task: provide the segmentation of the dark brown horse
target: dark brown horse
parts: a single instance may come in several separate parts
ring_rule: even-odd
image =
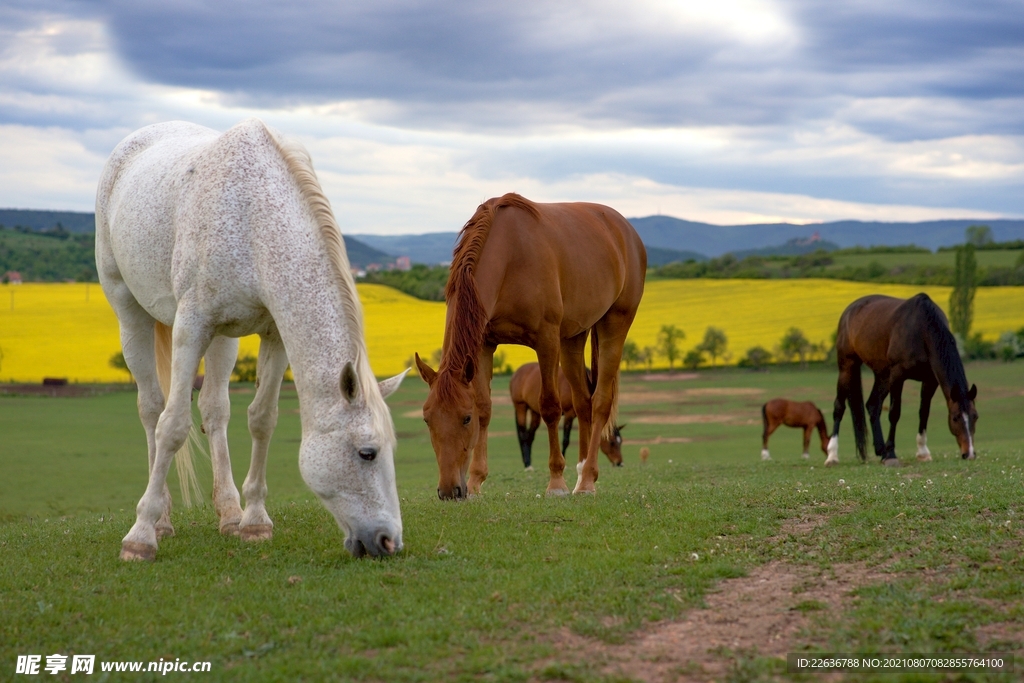
[[[575,492],[593,492],[598,475],[597,454],[600,436],[609,422],[614,423],[621,351],[643,293],[647,254],[637,233],[619,213],[605,206],[585,203],[536,204],[514,193],[482,203],[463,228],[454,251],[446,292],[447,314],[440,366],[436,372],[416,356],[417,368],[430,387],[423,411],[439,466],[438,496],[443,499],[463,498],[469,493],[478,493],[487,475],[487,432],[491,415],[490,384],[493,354],[497,344],[523,344],[536,350],[542,377],[541,412],[549,433],[549,495],[569,492],[563,475],[565,462],[558,445],[557,429],[561,411],[557,388],[557,370],[560,363],[571,386],[573,404],[580,422],[580,460]],[[591,337],[593,392],[587,382],[584,355],[588,331]]]
[[[908,379],[922,382],[919,431],[917,437],[917,458],[923,461],[931,460],[927,446],[926,431],[931,401],[936,389],[941,387],[947,403],[950,429],[957,441],[964,459],[975,459],[973,437],[978,417],[974,402],[978,391],[974,385],[968,387],[965,371],[945,314],[926,294],[921,293],[907,300],[878,295],[867,296],[852,303],[840,317],[836,345],[839,371],[832,437],[828,445],[827,466],[838,463],[838,433],[847,400],[850,405],[858,454],[862,460],[866,459],[866,429],[860,367],[865,363],[875,374],[874,386],[867,402],[876,453],[886,465],[898,465],[894,443],[896,426],[900,416],[903,384]],[[889,415],[890,427],[887,441],[883,440],[880,416],[886,395],[891,395]]]
[[[540,422],[541,373],[539,363],[526,363],[515,371],[510,382],[510,392],[515,412],[517,431],[524,467],[531,470],[531,452],[535,434]],[[572,402],[571,388],[564,374],[559,367],[558,376],[558,394],[562,412],[562,428],[563,434],[561,452],[564,458],[570,442],[572,425],[576,415]],[[615,425],[610,436],[602,433],[600,444],[600,448],[614,466],[621,467],[623,461],[621,449],[622,442],[621,431],[626,425]]]
[[[802,458],[809,459],[809,447],[812,433],[816,427],[820,436],[822,452],[827,455],[827,446],[829,439],[827,427],[823,413],[811,402],[796,402],[781,398],[776,398],[762,405],[763,428],[763,448],[761,454],[762,460],[771,460],[768,448],[768,440],[770,436],[780,425],[803,428],[803,445]]]

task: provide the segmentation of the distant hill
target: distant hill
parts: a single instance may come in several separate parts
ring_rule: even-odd
[[[19,227],[26,227],[35,232],[41,232],[53,229],[59,224],[68,232],[82,234],[95,232],[95,222],[93,213],[62,211],[28,210],[18,209],[0,209],[0,225],[10,228]]]
[[[375,235],[354,233],[353,237],[366,244],[394,256],[409,256],[414,263],[420,263],[430,265],[450,262],[456,238],[458,232],[440,232],[436,233],[397,235]]]
[[[683,251],[672,249],[666,249],[658,247],[646,247],[649,267],[654,267],[676,262],[685,262],[690,260],[699,261],[706,261],[707,257],[702,254],[691,251]]]
[[[831,242],[841,247],[895,245],[914,244],[931,249],[963,243],[965,230],[969,225],[980,224],[990,225],[995,241],[1007,241],[1024,238],[1024,220],[1001,219],[997,220],[970,219],[917,222],[878,222],[844,221],[798,225],[788,223],[722,226],[683,220],[667,216],[649,216],[629,219],[647,246],[694,251],[711,256],[719,256],[726,253],[756,250],[783,245],[793,239],[804,239],[817,232],[823,241]]]
[[[818,251],[834,251],[840,248],[836,243],[818,238],[793,238],[780,245],[748,250],[741,250],[730,252],[738,259],[743,259],[752,256],[797,256]]]
[[[28,228],[35,233],[44,233],[53,232],[59,224],[65,231],[75,234],[93,234],[95,230],[95,213],[12,209],[0,209],[0,225],[8,229],[19,227]],[[351,266],[362,268],[372,263],[384,265],[394,262],[394,256],[346,235],[344,239]],[[46,279],[56,279],[76,277],[81,273],[63,273],[59,276],[49,274]],[[21,268],[29,272],[35,272],[26,267],[26,263],[17,261]]]

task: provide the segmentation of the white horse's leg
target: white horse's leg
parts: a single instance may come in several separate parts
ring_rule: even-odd
[[[286,351],[278,333],[275,329],[272,333],[262,336],[257,365],[257,388],[255,397],[248,410],[248,423],[252,441],[252,457],[249,471],[243,484],[243,488],[246,504],[239,530],[242,539],[252,541],[265,540],[272,537],[273,524],[265,508],[267,491],[266,480],[266,464],[270,440],[277,423],[278,415],[278,401],[281,383],[288,363]]]
[[[171,383],[167,403],[157,422],[155,433],[156,453],[147,488],[136,509],[138,519],[122,542],[121,560],[154,560],[157,547],[157,523],[169,507],[166,480],[167,473],[174,456],[184,443],[191,427],[191,395],[193,382],[200,360],[212,338],[212,333],[192,329],[185,322],[190,317],[182,314],[182,308],[179,304],[178,322],[173,331],[173,352],[171,370]]]
[[[138,303],[119,276],[111,276],[105,294],[118,315],[122,348],[126,363],[137,384],[137,408],[147,439],[148,473],[152,473],[156,455],[156,427],[158,419],[164,408],[164,399],[157,376],[154,346],[154,320]],[[170,521],[171,497],[165,482],[162,493],[163,510],[156,526],[157,537],[174,536],[174,530]]]
[[[227,428],[230,415],[229,380],[238,355],[238,339],[216,336],[209,346],[205,355],[205,377],[199,399],[199,406],[203,421],[203,428],[209,441],[213,472],[213,503],[219,518],[219,529],[222,534],[237,535],[242,516],[239,493],[233,479],[227,437]]]

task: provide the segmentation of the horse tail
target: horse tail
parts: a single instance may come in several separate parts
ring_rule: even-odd
[[[861,460],[866,462],[866,438],[867,428],[860,366],[856,366],[850,376],[850,384],[848,394],[848,398],[851,414],[857,451]]]
[[[202,499],[202,491],[198,483],[194,467],[193,446],[202,451],[202,443],[196,426],[192,421],[187,440],[175,455],[175,463],[183,502],[186,507],[192,507],[192,494],[195,494],[197,501]],[[157,321],[154,328],[155,338],[154,347],[158,380],[166,403],[169,396],[171,373],[172,349],[172,328]]]
[[[763,443],[766,448],[769,426],[769,419],[767,413],[767,403],[762,405],[761,410],[763,425]]]

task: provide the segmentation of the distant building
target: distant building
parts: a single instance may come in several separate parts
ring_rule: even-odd
[[[4,281],[9,283],[18,285],[22,284],[22,277],[20,272],[14,271],[8,271],[4,274],[3,279]]]
[[[366,272],[377,272],[382,270],[382,265],[378,263],[371,263],[366,266]]]
[[[406,256],[399,256],[395,262],[396,268],[401,271],[407,271],[411,269],[411,262],[410,257]]]

